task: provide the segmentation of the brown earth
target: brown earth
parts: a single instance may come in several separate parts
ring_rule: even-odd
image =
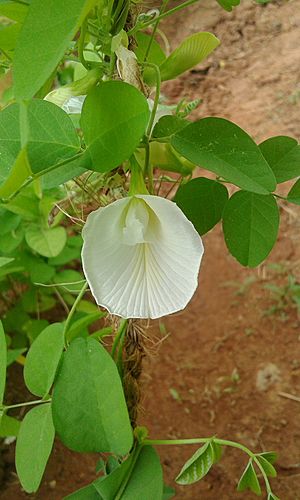
[[[152,326],[150,332],[157,339],[165,331],[171,334],[160,345],[155,356],[146,362],[143,405],[139,423],[148,426],[152,438],[202,437],[212,435],[242,442],[255,451],[274,450],[278,452],[278,477],[272,480],[274,491],[282,500],[300,500],[300,403],[280,394],[300,395],[300,372],[299,319],[293,300],[297,298],[288,287],[280,300],[272,299],[265,285],[276,284],[283,290],[289,274],[300,278],[299,222],[300,208],[281,204],[282,220],[278,243],[265,264],[256,270],[245,270],[229,256],[219,226],[204,237],[206,251],[202,267],[198,292],[186,310]],[[197,4],[166,23],[165,30],[173,46],[190,33],[201,30],[210,30],[221,39],[222,45],[209,60],[178,80],[164,85],[164,93],[173,102],[184,97],[191,99],[201,97],[203,102],[193,117],[216,115],[233,120],[259,140],[278,134],[289,134],[299,139],[298,122],[300,99],[300,0],[292,0],[288,3],[274,3],[263,6],[246,2],[232,13],[225,13],[214,3]],[[95,456],[73,454],[58,443],[48,466],[41,489],[34,497],[21,491],[16,477],[12,471],[13,452],[9,446],[2,453],[6,483],[0,498],[7,500],[19,498],[58,499],[94,479]],[[237,450],[227,449],[219,464],[199,483],[190,487],[177,487],[177,499],[212,500],[251,499],[256,497],[250,493],[235,493],[236,484],[247,458]],[[157,449],[162,457],[167,482],[171,484],[184,462],[194,451],[194,447],[161,447]]]

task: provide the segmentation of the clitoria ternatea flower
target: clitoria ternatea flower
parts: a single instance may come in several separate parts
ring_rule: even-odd
[[[194,227],[175,203],[161,197],[150,195],[134,195],[114,202],[89,214],[83,230],[84,243],[82,253],[83,269],[92,293],[97,303],[107,309],[110,313],[126,318],[158,318],[183,309],[192,297],[197,287],[199,267],[204,250],[201,239]]]

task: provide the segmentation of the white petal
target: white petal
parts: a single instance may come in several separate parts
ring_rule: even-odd
[[[83,268],[92,292],[98,304],[108,309],[111,313],[127,318],[156,318],[173,313],[184,308],[196,291],[199,268],[203,252],[203,247],[200,237],[192,225],[175,203],[160,197],[148,195],[139,195],[119,200],[104,208],[99,209],[89,215],[83,231],[84,244],[82,254]]]
[[[69,114],[81,114],[82,109],[84,101],[86,97],[86,95],[81,95],[79,96],[73,96],[67,100],[65,102],[62,107],[64,111],[65,111]]]

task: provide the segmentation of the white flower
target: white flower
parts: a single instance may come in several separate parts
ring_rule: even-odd
[[[198,274],[203,251],[202,242],[194,227],[175,203],[160,197],[149,195],[135,195],[116,201],[104,208],[100,208],[89,215],[83,230],[84,243],[82,253],[83,269],[93,295],[97,303],[107,309],[110,313],[126,318],[158,318],[183,309],[192,297],[197,287]]]

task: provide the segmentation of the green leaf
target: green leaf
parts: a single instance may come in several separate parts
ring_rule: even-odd
[[[149,117],[149,108],[146,98],[134,87],[126,83],[119,81],[111,81],[102,83],[90,92],[84,102],[81,118],[81,125],[86,143],[88,147],[88,151],[93,163],[91,169],[100,172],[106,172],[111,170],[119,165],[130,157],[137,147],[146,129]]]
[[[6,380],[6,374],[7,354],[7,350],[6,339],[4,331],[1,320],[0,321],[0,407],[2,404],[5,390]]]
[[[129,457],[107,475],[101,477],[93,482],[93,484],[99,495],[102,500],[107,500],[114,499],[126,481],[126,480],[130,480],[131,470],[135,460],[137,459],[140,451],[139,449],[135,449],[129,456]]]
[[[277,182],[280,183],[294,178],[300,176],[300,146],[296,140],[290,137],[284,136],[276,136],[266,140],[259,146],[263,155],[275,174]]]
[[[11,365],[13,363],[19,358],[19,356],[23,354],[26,350],[25,348],[21,348],[19,349],[8,349],[7,354],[7,367]]]
[[[0,4],[0,15],[8,18],[17,22],[18,22],[22,23],[27,14],[28,10],[28,6],[24,4],[19,4],[15,2],[8,0],[10,1],[2,1]]]
[[[225,186],[218,182],[204,178],[196,178],[181,186],[178,190],[174,199],[175,203],[179,206],[186,216],[193,224],[200,235],[204,234],[214,227],[221,219],[224,207],[228,199],[228,192]]]
[[[25,237],[27,243],[30,248],[35,251],[39,254],[46,257],[53,257],[57,256],[61,252],[65,245],[67,240],[67,236],[65,228],[63,227],[46,228],[35,225],[32,225],[26,230]]]
[[[14,23],[16,24],[11,24],[3,27],[2,25],[0,28],[0,49],[4,50],[6,52],[11,53],[14,51],[21,27],[21,23]]]
[[[14,261],[15,260],[14,258],[4,257],[0,257],[0,267],[6,266],[8,264]]]
[[[92,167],[91,160],[88,154],[84,154],[69,163],[43,175],[42,180],[42,185],[44,189],[51,189],[55,187],[59,186],[81,175],[85,172]]]
[[[31,282],[34,283],[49,283],[55,274],[55,268],[51,266],[45,262],[41,261],[38,259],[32,259],[28,267],[30,275]]]
[[[135,36],[137,44],[137,46],[134,50],[136,55],[139,62],[143,63],[145,60],[150,63],[160,66],[166,58],[165,54],[158,42],[154,39],[151,43],[150,49],[148,52],[148,48],[151,37],[150,35],[141,32],[137,32]],[[155,81],[155,72],[152,68],[144,67],[143,74],[143,80],[148,84],[153,84]]]
[[[183,485],[192,484],[202,479],[209,471],[212,466],[218,458],[215,454],[215,449],[211,441],[209,441],[196,451],[196,452],[184,465],[180,472],[176,478],[176,483]]]
[[[300,179],[298,179],[292,187],[289,192],[287,198],[288,201],[295,204],[300,205]]]
[[[24,237],[24,231],[23,227],[18,227],[17,230],[5,235],[5,237],[1,238],[0,239],[0,252],[5,253],[5,255],[9,255],[13,253],[15,249],[19,246],[22,241]],[[6,269],[7,268],[3,269],[4,275],[6,270]],[[22,270],[22,266],[17,266],[15,267],[20,267]],[[11,268],[9,272],[12,272]]]
[[[76,338],[76,337],[80,336],[82,331],[83,331],[89,326],[93,323],[98,320],[106,314],[99,310],[98,311],[91,314],[89,314],[73,322],[67,333],[67,341],[70,342]]]
[[[146,56],[147,54],[147,62],[160,66],[166,58],[166,56],[164,52],[159,44],[154,38],[151,42],[151,37],[152,36],[141,32],[137,32],[135,36],[136,41],[137,45],[134,50],[136,55],[139,62],[144,62]],[[150,41],[151,43],[150,49],[148,52],[148,48]]]
[[[164,485],[163,494],[162,500],[168,500],[174,497],[176,493],[175,489],[170,487],[166,485]]]
[[[26,361],[24,369],[24,378],[27,388],[35,395],[43,397],[48,395],[53,384],[58,365],[64,348],[64,338],[63,325],[60,323],[55,323],[46,327],[38,336],[34,341],[31,346],[26,357]]]
[[[20,216],[10,212],[10,211],[0,208],[1,231],[2,236],[16,229],[19,225],[21,221],[21,217]]]
[[[261,263],[270,253],[276,241],[279,227],[279,210],[276,201],[272,195],[260,195],[243,191],[239,191],[230,198],[225,207],[223,215],[223,229],[226,244],[231,254],[244,266],[255,267]]]
[[[17,440],[16,449],[16,468],[18,476],[22,486],[27,493],[31,493],[36,492],[39,486],[50,454],[52,449],[55,433],[52,420],[50,404],[42,404],[29,411],[22,422]]]
[[[269,452],[263,452],[258,455],[258,456],[262,457],[266,460],[271,464],[274,464],[276,462],[277,458],[277,453],[273,451]]]
[[[221,42],[212,34],[208,32],[201,32],[193,34],[185,39],[170,55],[160,66],[161,77],[162,81],[174,79],[179,75],[192,68],[203,61]]]
[[[27,153],[26,149],[21,149],[15,160],[11,159],[12,162],[8,177],[5,180],[0,187],[0,196],[3,198],[7,198],[17,190],[31,174],[31,170],[28,161]]]
[[[222,8],[227,11],[230,12],[232,11],[232,8],[240,4],[240,0],[217,0],[217,1]]]
[[[63,356],[63,361],[54,385],[53,402],[53,416],[55,428],[64,444],[75,451],[88,452],[110,452],[119,455],[126,455],[132,446],[132,432],[122,386],[116,366],[108,353],[97,341],[91,338],[86,339],[77,338],[70,345],[67,351]]]
[[[120,466],[116,468],[109,475],[100,478],[93,483],[99,494],[102,500],[110,500],[115,498],[119,498],[123,500],[139,500],[142,498],[145,500],[161,500],[163,493],[163,483],[162,470],[159,458],[155,450],[150,446],[144,446],[141,448],[137,448]]]
[[[236,125],[222,118],[209,117],[200,120],[189,125],[182,130],[176,133],[171,139],[171,143],[177,151],[191,161],[210,171],[214,172],[219,176],[243,189],[260,194],[267,194],[276,188],[276,180],[272,171],[262,154],[259,148],[248,134]]]
[[[161,117],[154,127],[152,134],[152,138],[160,138],[169,137],[178,131],[182,129],[187,126],[190,122],[184,119],[177,116],[170,115],[166,115]]]
[[[16,103],[9,106],[0,112],[0,153],[1,157],[0,172],[0,196],[6,197],[19,188],[31,172],[38,173],[52,166],[58,162],[73,156],[79,151],[80,146],[78,136],[70,118],[64,111],[54,104],[40,99],[35,99],[25,105]]]
[[[274,467],[265,457],[261,455],[257,455],[257,458],[259,461],[267,476],[272,477],[276,477],[277,475],[277,473]]]
[[[57,2],[57,0],[32,0],[29,7],[29,11],[24,23],[18,41],[15,52],[13,68],[15,95],[16,99],[29,99],[35,95],[55,69],[62,58],[77,30],[81,22],[96,2],[89,0],[64,0],[64,2]]]
[[[93,484],[90,484],[84,487],[65,497],[64,496],[64,500],[103,500],[97,492]]]
[[[78,136],[70,118],[61,108],[50,102],[39,99],[34,99],[29,103],[27,111],[28,132],[27,145],[28,158],[30,166],[33,172],[37,173],[65,159],[70,158],[79,151],[80,145]]]
[[[247,490],[245,489],[249,489],[254,493],[258,495],[261,495],[261,489],[255,470],[251,459],[248,463],[243,473],[242,477],[241,477],[237,487],[237,491],[241,492]]]
[[[159,500],[162,498],[163,490],[163,478],[162,469],[158,455],[152,446],[143,446],[131,475],[130,479],[122,496],[122,500],[140,500],[141,498],[144,500]]]
[[[1,438],[11,436],[18,436],[19,431],[20,427],[20,421],[19,421],[15,418],[8,416],[5,413],[0,420],[0,436]]]

